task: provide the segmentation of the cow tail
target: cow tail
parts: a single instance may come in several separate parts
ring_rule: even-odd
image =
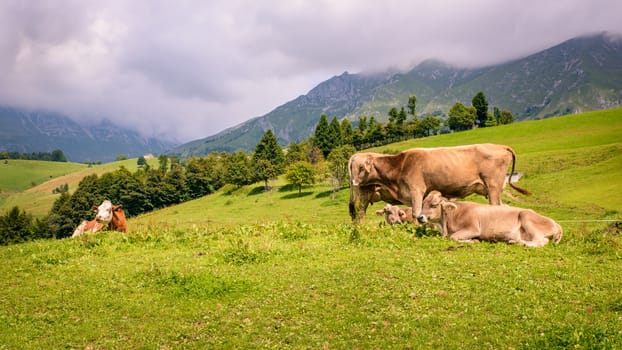
[[[356,210],[354,202],[354,198],[353,187],[350,183],[350,192],[349,211],[350,215],[353,221],[355,221],[356,217]]]
[[[350,193],[349,208],[349,212],[353,222],[356,223],[357,219],[357,207],[355,204],[359,197],[355,198],[354,187],[352,184],[352,168],[351,170],[353,160],[351,156],[348,162],[349,181]]]
[[[516,155],[512,148],[508,147],[508,151],[511,153],[512,157],[512,165],[510,174],[508,178],[508,183],[510,187],[523,194],[527,195],[531,195],[533,194],[529,191],[516,185],[512,184],[512,176],[514,173],[515,169]]]

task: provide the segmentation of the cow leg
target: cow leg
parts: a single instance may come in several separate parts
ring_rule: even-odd
[[[419,191],[411,191],[411,197],[412,217],[413,223],[416,224],[418,223],[418,219],[421,214],[423,202],[423,192]]]
[[[71,237],[73,238],[81,235],[84,234],[84,231],[87,224],[87,221],[82,221],[80,225],[75,229]]]
[[[467,242],[478,241],[479,234],[480,233],[475,230],[464,229],[456,231],[449,236],[450,239],[462,242]]]
[[[362,199],[359,209],[359,223],[363,224],[365,221],[366,211],[369,204],[368,200],[365,198],[366,199]]]
[[[550,231],[554,230],[550,222],[544,218],[529,210],[524,210],[519,213],[519,221],[521,226],[520,231],[520,239],[525,242],[525,245],[533,247],[540,247],[546,245],[549,240],[546,236]]]
[[[360,224],[364,223],[365,211],[367,207],[367,201],[364,195],[361,190],[358,186],[356,187],[350,187],[350,198],[349,209],[353,224]]]
[[[502,187],[497,186],[488,184],[488,196],[489,204],[494,205],[500,205],[502,204],[501,197]]]
[[[544,237],[540,237],[542,238],[531,241],[521,241],[522,244],[529,247],[541,247],[547,244],[549,240],[549,239]]]

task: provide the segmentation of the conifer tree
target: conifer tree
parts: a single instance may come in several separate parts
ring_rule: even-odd
[[[331,140],[330,129],[327,119],[326,115],[322,114],[314,132],[313,144],[319,148],[322,152],[325,158],[328,153],[329,153],[332,146],[333,141]]]
[[[348,144],[352,144],[353,136],[353,132],[352,123],[346,118],[344,118],[341,123],[340,126],[342,138],[343,140],[342,144],[344,145]]]
[[[410,97],[409,95],[408,103],[407,108],[408,106],[408,113],[412,115],[416,118],[415,112],[416,108],[416,101],[417,99],[415,95],[411,95]]]
[[[485,96],[483,92],[479,91],[473,98],[472,101],[472,105],[476,111],[476,117],[477,123],[480,127],[484,127],[488,117],[488,103]]]
[[[336,117],[333,117],[329,126],[329,146],[328,152],[323,151],[326,158],[330,152],[336,147],[342,145],[342,137],[341,128],[339,123]]]
[[[254,173],[255,171],[254,177],[256,181],[264,181],[266,190],[269,190],[268,181],[283,173],[284,169],[284,154],[276,139],[274,133],[269,129],[264,134],[262,138],[256,146],[251,162]]]

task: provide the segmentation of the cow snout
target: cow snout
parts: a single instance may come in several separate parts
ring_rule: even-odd
[[[427,221],[427,217],[424,215],[420,215],[417,217],[417,221],[420,223],[426,223]]]

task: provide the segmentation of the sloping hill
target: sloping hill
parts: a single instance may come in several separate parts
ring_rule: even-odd
[[[408,148],[450,146],[488,142],[506,144],[514,148],[517,153],[517,170],[524,174],[519,183],[534,193],[531,197],[516,194],[512,196],[506,195],[503,201],[519,206],[532,208],[561,220],[620,218],[622,214],[622,198],[619,194],[622,172],[622,108],[599,111],[534,121],[528,121],[502,126],[410,140],[381,147],[371,151],[399,151]],[[297,198],[295,190],[283,187],[271,193],[262,193],[259,184],[236,189],[228,188],[203,198],[139,217],[131,220],[132,226],[141,229],[156,226],[176,227],[181,228],[247,224],[278,220],[324,223],[348,223],[350,219],[347,207],[349,193],[347,189],[340,191],[335,199],[331,199],[329,186],[325,185],[307,188],[301,198]],[[375,223],[383,220],[373,216],[373,210],[378,209],[381,203],[369,208],[368,219]],[[482,197],[473,195],[472,200],[483,201]]]
[[[479,91],[484,91],[491,109],[496,106],[502,109],[510,109],[517,120],[542,118],[586,111],[612,108],[622,105],[622,37],[603,34],[576,38],[527,57],[495,66],[476,68],[466,68],[456,67],[434,60],[425,61],[406,73],[369,75],[363,74],[343,74],[323,82],[307,94],[276,108],[271,112],[209,137],[176,147],[170,153],[184,156],[203,155],[215,150],[235,151],[240,149],[252,151],[266,129],[273,129],[283,147],[294,141],[306,140],[312,133],[322,113],[330,117],[357,119],[361,116],[375,116],[377,120],[386,121],[389,108],[407,105],[409,95],[417,95],[417,113],[447,113],[450,107],[458,101],[470,106],[472,97]]]
[[[537,208],[544,212],[563,219],[601,218],[622,213],[622,197],[618,196],[622,169],[622,138],[622,108],[593,112],[534,121],[526,121],[508,125],[411,140],[392,144],[373,150],[392,152],[415,147],[437,147],[489,142],[511,145],[518,153],[517,170],[525,174],[521,180],[521,185],[535,193],[533,197],[518,196],[506,198],[512,203]],[[348,190],[344,189],[332,200],[330,185],[322,184],[304,190],[305,195],[300,198],[281,179],[276,190],[271,193],[262,193],[260,184],[237,189],[225,188],[213,195],[174,207],[132,219],[133,224],[142,227],[154,224],[189,226],[198,225],[239,224],[281,219],[331,223],[349,221],[347,210]],[[56,177],[29,190],[7,194],[6,189],[0,200],[0,206],[6,209],[14,205],[21,206],[36,215],[43,215],[48,212],[56,196],[51,193],[53,189],[65,183],[73,190],[81,178],[89,174],[116,170],[121,164],[132,171],[136,168],[136,160],[132,159],[69,173],[61,177]],[[473,200],[482,200],[477,195]],[[25,186],[33,180],[24,182]]]

